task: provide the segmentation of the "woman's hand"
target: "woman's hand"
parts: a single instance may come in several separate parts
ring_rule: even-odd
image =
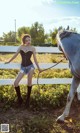
[[[7,61],[3,64],[7,64],[11,62],[10,61]]]
[[[43,70],[42,69],[38,68],[40,74]]]

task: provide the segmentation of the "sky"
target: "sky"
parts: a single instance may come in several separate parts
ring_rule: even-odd
[[[54,29],[59,27],[60,26],[64,26],[62,27],[66,28],[68,24],[69,25],[71,26],[69,27],[76,28],[79,33],[80,31],[80,0],[0,0],[0,36],[4,35],[2,34],[4,33],[2,32],[7,33],[10,31],[15,31],[15,18],[16,20],[16,29],[23,26],[30,26],[37,21],[42,24],[45,29],[46,34],[47,33],[51,30],[54,31]]]

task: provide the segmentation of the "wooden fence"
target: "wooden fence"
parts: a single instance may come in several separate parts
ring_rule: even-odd
[[[39,84],[71,84],[72,79],[70,78],[39,78]],[[55,47],[35,47],[38,54],[39,53],[46,53],[57,54],[61,54],[61,51],[57,50],[59,49]],[[17,51],[18,47],[19,46],[0,46],[0,53],[2,54],[11,53],[15,53]],[[0,62],[0,69],[18,69],[20,68],[20,64],[18,63],[12,63],[12,62],[8,64],[4,64],[4,62]],[[0,85],[12,85],[14,81],[14,79],[0,79]],[[59,64],[53,68],[51,69],[67,69],[69,68],[68,63],[61,63]],[[40,67],[40,68],[45,69],[53,65],[55,65],[55,63],[39,63]],[[25,84],[27,83],[26,79],[22,79],[20,82],[20,84]],[[32,82],[33,84],[37,84],[37,79],[35,78],[33,78]],[[34,63],[34,65],[36,69],[36,65]]]

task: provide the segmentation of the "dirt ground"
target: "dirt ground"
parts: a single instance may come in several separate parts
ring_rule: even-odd
[[[12,107],[6,110],[2,110],[4,109],[0,108],[0,122],[1,124],[6,123],[10,125],[10,133],[75,133],[80,133],[80,101],[77,101],[77,104],[74,100],[72,104],[69,117],[67,118],[66,119],[64,123],[56,123],[56,118],[60,115],[61,115],[64,109],[64,107],[57,109],[50,110],[48,109],[40,110],[42,111],[37,110],[35,111],[31,109],[26,109],[24,106],[19,108],[15,107]],[[41,125],[45,130],[44,131],[41,129]],[[38,130],[37,132],[37,128],[39,129],[40,128],[39,132]],[[35,129],[35,131],[33,132],[33,129]],[[32,129],[27,129],[30,128]],[[49,130],[46,129],[48,128]],[[0,104],[1,106],[1,102]]]

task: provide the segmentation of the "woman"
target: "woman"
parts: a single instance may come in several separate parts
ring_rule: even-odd
[[[9,63],[14,59],[16,58],[19,53],[20,53],[20,54],[22,58],[21,67],[20,72],[19,72],[17,77],[16,78],[14,82],[14,86],[17,94],[18,100],[19,105],[22,104],[23,100],[21,96],[19,84],[20,81],[25,74],[28,74],[28,78],[27,89],[28,87],[26,102],[26,107],[29,107],[30,97],[31,92],[32,88],[32,77],[34,73],[34,69],[35,69],[33,64],[31,60],[30,59],[33,54],[34,61],[37,66],[37,67],[40,73],[42,71],[39,66],[36,58],[36,51],[34,46],[31,46],[31,36],[29,34],[25,34],[22,38],[22,45],[20,45],[17,51],[14,55],[9,61],[5,62],[5,64]]]

